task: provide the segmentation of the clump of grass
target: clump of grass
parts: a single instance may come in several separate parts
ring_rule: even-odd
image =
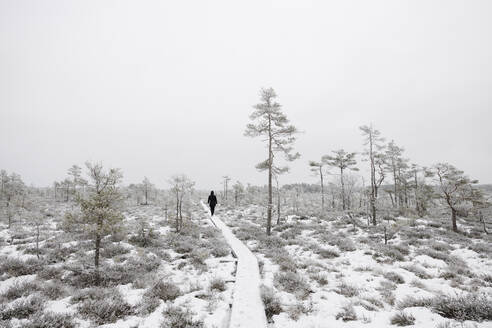
[[[73,328],[78,327],[78,323],[74,322],[72,316],[68,314],[55,313],[51,312],[45,313],[37,313],[30,317],[29,322],[22,324],[21,328]]]
[[[384,277],[389,280],[397,284],[403,284],[405,281],[403,277],[399,274],[395,272],[389,271],[383,274]]]
[[[164,301],[173,301],[178,297],[182,295],[181,290],[174,284],[170,282],[167,282],[160,280],[152,286],[145,294],[148,297],[155,297]]]
[[[277,315],[281,313],[283,310],[279,299],[275,294],[273,289],[269,287],[262,285],[260,290],[261,292],[261,298],[263,302],[265,310],[265,312],[268,322],[272,322],[272,319],[273,315]]]
[[[430,275],[423,269],[414,264],[410,265],[402,266],[402,268],[408,271],[414,273],[418,278],[425,279],[429,279],[433,277]]]
[[[303,299],[307,297],[311,291],[309,286],[307,282],[303,279],[297,273],[291,272],[282,272],[274,274],[274,285],[278,288],[285,291],[296,295]]]
[[[0,320],[10,320],[14,318],[19,319],[23,319],[29,317],[37,312],[42,311],[45,301],[44,299],[37,295],[32,296],[27,298],[23,298],[16,301],[8,305],[4,305],[0,306]]]
[[[342,321],[353,321],[357,320],[357,316],[353,307],[352,304],[346,304],[342,309],[336,316],[336,320],[342,319]]]
[[[479,322],[492,320],[492,299],[484,293],[471,293],[466,295],[446,296],[438,296],[433,299],[432,307],[435,312],[444,317],[461,321],[470,320]]]
[[[402,326],[406,326],[413,325],[415,321],[415,317],[411,314],[408,314],[402,311],[400,311],[391,317],[390,321],[392,325]]]
[[[340,256],[339,253],[333,250],[327,249],[319,249],[318,254],[322,257],[320,258],[328,259],[335,258]]]
[[[408,296],[403,299],[397,302],[397,308],[400,310],[411,307],[431,307],[434,301],[430,298],[419,298],[411,296]]]
[[[16,258],[8,257],[4,257],[0,259],[0,272],[5,273],[11,277],[15,277],[34,274],[39,271],[40,271],[43,265],[41,261],[33,258],[25,261]]]
[[[202,321],[194,320],[192,314],[189,310],[184,310],[181,308],[173,306],[168,306],[163,312],[165,319],[165,321],[161,324],[160,328],[203,328],[204,324]]]
[[[220,278],[213,278],[210,283],[210,290],[215,290],[221,292],[225,291],[227,289],[226,284],[224,280]]]
[[[112,289],[102,292],[95,292],[78,304],[77,308],[82,317],[89,319],[100,325],[114,322],[126,316],[134,314],[134,308],[127,303],[116,289]]]
[[[359,295],[360,291],[360,289],[356,287],[345,282],[342,282],[338,287],[337,291],[336,292],[347,297],[353,297]]]

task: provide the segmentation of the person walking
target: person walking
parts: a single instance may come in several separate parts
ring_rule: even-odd
[[[214,191],[211,191],[211,192],[208,198],[208,203],[210,207],[211,212],[211,216],[215,215],[214,214],[215,207],[217,204],[217,199],[215,195],[214,196]]]

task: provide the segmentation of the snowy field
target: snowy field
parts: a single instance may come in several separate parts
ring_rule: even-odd
[[[490,319],[490,302],[492,298],[492,255],[490,239],[483,239],[473,232],[480,227],[463,219],[458,222],[465,235],[449,231],[448,219],[413,219],[400,217],[384,222],[377,227],[368,226],[366,220],[353,216],[330,217],[321,220],[316,217],[289,215],[273,228],[272,237],[264,234],[264,207],[252,205],[218,207],[215,222],[211,220],[204,205],[196,201],[181,233],[175,233],[172,215],[166,221],[162,208],[154,206],[131,206],[126,209],[123,228],[106,237],[102,243],[100,272],[94,271],[92,263],[94,251],[90,240],[84,240],[84,232],[64,226],[63,214],[73,206],[64,202],[49,205],[49,221],[44,224],[36,251],[36,229],[26,221],[9,229],[4,225],[0,234],[0,290],[2,327],[163,327],[190,328],[257,327],[265,325],[271,328],[380,327],[406,326],[436,328],[455,327],[492,327]],[[385,228],[387,244],[383,243]]]

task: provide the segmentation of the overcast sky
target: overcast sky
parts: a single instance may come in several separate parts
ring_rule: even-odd
[[[28,184],[48,185],[65,177],[67,168],[91,160],[123,169],[126,182],[140,182],[144,175],[163,188],[168,177],[176,173],[185,173],[197,182],[198,188],[219,189],[222,176],[226,174],[245,183],[266,184],[266,175],[255,170],[254,165],[267,157],[266,150],[260,140],[244,137],[243,133],[261,87],[274,87],[291,122],[304,132],[295,144],[302,158],[291,165],[291,173],[281,178],[284,183],[297,181],[316,182],[306,163],[339,148],[360,152],[363,147],[358,127],[371,122],[389,139],[404,147],[411,161],[426,166],[443,160],[452,163],[483,183],[492,183],[492,0],[329,1],[257,0],[240,1],[76,1],[0,0],[0,168],[20,173]]]

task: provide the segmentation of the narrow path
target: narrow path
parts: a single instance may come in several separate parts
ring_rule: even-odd
[[[260,277],[257,259],[247,246],[241,242],[218,216],[214,215],[211,219],[217,228],[221,230],[225,239],[237,256],[238,261],[235,286],[233,294],[233,299],[230,326],[232,328],[267,328],[267,322],[262,301],[260,295]],[[204,209],[210,214],[208,207],[202,201],[201,203]]]

